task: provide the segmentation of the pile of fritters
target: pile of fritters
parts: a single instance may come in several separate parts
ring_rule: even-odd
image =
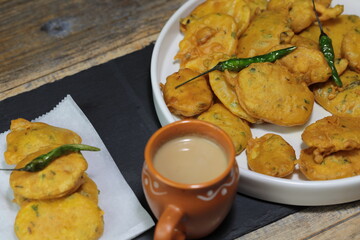
[[[180,69],[166,79],[166,83],[161,85],[165,101],[170,111],[181,118],[198,118],[212,123],[224,129],[232,138],[238,154],[244,150],[252,136],[250,129],[252,124],[269,123],[288,127],[304,125],[310,119],[315,101],[325,109],[334,115],[352,118],[360,117],[360,34],[360,17],[353,15],[343,15],[344,5],[331,6],[331,0],[315,0],[316,9],[325,31],[332,40],[335,54],[335,66],[343,83],[343,87],[337,87],[332,80],[332,72],[319,46],[320,32],[311,0],[207,0],[199,5],[187,16],[180,21],[180,27],[183,37],[179,44],[179,50],[175,58],[180,64]],[[276,137],[264,136],[258,139],[252,139],[248,150],[248,164],[250,169],[272,176],[286,176],[292,173],[297,162],[292,152],[292,147]],[[235,57],[247,58],[286,48],[296,46],[296,50],[273,63],[254,63],[239,72],[214,71],[177,88],[174,87],[197,75],[214,67],[218,63]],[[258,153],[259,149],[265,149],[262,145],[271,145],[269,141],[277,138],[278,149],[271,153]],[[255,160],[267,165],[259,166]],[[285,161],[289,165],[281,167]],[[261,157],[250,157],[258,154]]]
[[[10,176],[10,185],[14,193],[14,202],[21,206],[15,221],[15,233],[19,239],[73,239],[94,240],[100,238],[104,227],[102,210],[98,206],[98,189],[96,184],[85,172],[88,166],[87,162],[80,152],[74,152],[55,159],[52,163],[42,170],[35,172],[13,171]],[[15,164],[17,169],[23,167],[37,157],[50,151],[55,148],[65,144],[78,144],[82,141],[80,136],[69,130],[38,122],[33,123],[21,118],[11,121],[10,132],[7,136],[7,149],[4,154],[6,163]]]
[[[341,178],[355,176],[360,174],[360,118],[354,118],[334,116],[330,116],[317,121],[305,128],[302,138],[309,148],[302,150],[299,161],[300,170],[309,180],[324,180]]]

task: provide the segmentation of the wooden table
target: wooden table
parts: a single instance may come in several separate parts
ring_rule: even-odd
[[[151,0],[75,0],[71,1],[53,0],[0,0],[0,100],[34,89],[44,84],[52,82],[113,59],[140,49],[155,41],[164,23],[185,0]],[[341,205],[318,207],[310,207],[241,237],[238,239],[274,239],[278,240],[317,239],[360,239],[360,201]]]

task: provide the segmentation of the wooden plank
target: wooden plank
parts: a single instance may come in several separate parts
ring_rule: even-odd
[[[68,1],[56,0],[2,0],[0,4],[0,60],[0,100],[37,87],[110,60],[142,48],[155,40],[166,21],[186,0],[155,0],[151,1],[143,0],[132,1],[100,0],[89,1],[85,0]]]
[[[350,236],[360,236],[360,230],[359,226],[360,218],[360,201],[356,202],[332,206],[312,207],[291,215],[257,230],[236,239],[239,240],[251,240],[255,239],[260,240],[264,239],[269,240],[298,240],[302,239],[311,240],[346,239],[360,239],[360,238],[353,238]]]

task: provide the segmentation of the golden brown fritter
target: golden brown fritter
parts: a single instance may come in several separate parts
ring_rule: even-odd
[[[233,17],[237,25],[237,37],[248,27],[251,18],[255,11],[251,11],[251,7],[247,4],[247,0],[207,0],[199,5],[186,17],[180,21],[180,28],[182,32],[186,32],[188,27],[193,21],[198,19],[207,15],[216,13],[225,14]]]
[[[69,195],[71,194],[70,192],[76,192],[86,197],[87,197],[97,204],[98,204],[98,197],[99,191],[95,182],[85,173],[82,177],[82,181],[80,182],[84,182],[79,186],[76,186],[74,189],[69,192]],[[15,193],[14,196],[14,202],[18,204],[18,205],[22,207],[29,203],[29,202],[36,201],[38,200],[30,199],[26,198],[20,195]],[[51,200],[41,200],[44,201],[53,201]]]
[[[342,55],[345,58],[349,61],[349,66],[355,71],[360,73],[360,44],[359,46],[360,40],[360,27],[356,27],[345,34],[341,47]]]
[[[285,177],[293,173],[295,164],[296,157],[294,149],[279,135],[269,133],[259,138],[251,139],[248,142],[246,150],[248,166],[253,171],[267,175],[277,177]]]
[[[342,42],[346,34],[353,29],[360,26],[360,20],[359,16],[353,15],[341,15],[335,19],[328,20],[322,23],[323,24],[324,32],[332,39],[333,49],[334,47],[335,58],[337,59],[342,57],[341,50]],[[308,38],[318,43],[320,34],[319,25],[314,24],[302,32],[301,31],[300,36]]]
[[[291,29],[296,33],[298,33],[310,26],[316,19],[314,12],[313,7],[312,1],[296,0],[270,0],[268,5],[268,9],[273,11],[285,9],[289,11],[289,17],[291,24]],[[319,15],[321,22],[333,18],[335,18],[340,15],[343,11],[343,5],[338,5],[333,8],[329,8],[326,2],[323,6],[318,0],[316,3],[316,9]]]
[[[214,93],[224,106],[235,115],[252,123],[258,122],[257,121],[257,120],[245,112],[238,101],[237,95],[236,95],[234,87],[229,84],[226,79],[226,73],[221,72],[219,71],[215,71],[210,73],[209,74],[209,82],[212,89]]]
[[[189,24],[183,38],[179,44],[179,51],[175,57],[180,63],[180,68],[190,68],[196,71],[202,72],[204,69],[204,62],[213,60],[208,56],[211,54],[219,53],[231,56],[235,54],[237,45],[237,26],[234,20],[234,18],[228,15],[220,14],[209,14],[193,21]],[[196,69],[195,69],[190,66],[196,66]],[[196,64],[192,63],[194,60]]]
[[[314,96],[305,83],[296,81],[294,76],[289,72],[287,68],[278,64],[268,63],[255,63],[244,69],[239,74],[237,84],[235,88],[240,104],[248,114],[255,118],[278,125],[289,126],[301,125],[307,122],[312,112],[314,101]]]
[[[70,130],[52,126],[44,123],[38,122],[30,122],[24,119],[20,118],[12,121],[10,127],[11,132],[6,136],[7,145],[7,149],[4,154],[5,160],[7,164],[16,164],[25,158],[27,155],[40,150],[42,148],[51,146],[56,147],[65,144],[70,144],[81,143],[81,139],[79,135]]]
[[[219,127],[225,131],[231,138],[235,148],[236,154],[240,154],[245,148],[247,144],[247,142],[252,136],[250,128],[247,123],[247,122],[234,115],[227,109],[221,104],[217,103],[212,106],[209,110],[199,116],[198,119],[209,122]]]
[[[313,87],[313,90],[316,102],[329,112],[335,115],[343,117],[360,117],[360,74],[350,70],[348,70],[340,77],[343,84],[343,88],[338,88],[333,81],[329,80],[327,83],[318,84]]]
[[[314,150],[313,148],[309,148],[301,151],[299,162],[299,166],[301,171],[307,179],[312,180],[328,180],[337,179],[355,176],[360,174],[360,150],[342,151],[336,152],[324,157],[323,161],[321,163],[317,163],[315,159],[317,157],[313,154]]]
[[[319,50],[319,46],[318,43],[308,38],[303,37],[299,35],[294,35],[292,39],[291,40],[290,44],[299,47],[306,47],[304,48]]]
[[[71,153],[57,158],[42,170],[35,172],[15,171],[10,174],[10,185],[14,192],[16,194],[29,199],[51,199],[61,197],[69,194],[75,191],[83,182],[82,177],[88,165],[81,153]],[[52,150],[51,148],[47,149],[44,149],[29,155],[16,166],[16,168],[20,168],[24,166],[35,158]]]
[[[84,183],[75,191],[78,193],[88,198],[94,202],[94,203],[98,204],[98,199],[99,191],[97,186],[95,182],[85,173],[84,176]]]
[[[281,11],[271,11],[267,10],[254,17],[252,21],[249,26],[239,39],[237,51],[238,57],[243,58],[251,57],[268,53],[270,49],[277,45],[282,44],[289,43],[294,34],[290,27],[288,16],[288,11],[285,10]]]
[[[200,77],[176,89],[174,88],[178,85],[192,78],[199,74],[190,69],[180,69],[179,71],[168,76],[165,84],[162,88],[163,93],[165,102],[170,111],[175,114],[181,116],[187,117],[191,117],[199,114],[205,111],[212,105],[213,99],[213,95],[207,81],[204,77]]]
[[[302,138],[306,145],[310,147],[314,148],[314,158],[315,162],[320,163],[323,161],[323,157],[332,153],[344,150],[348,151],[355,149],[360,149],[360,118],[345,117],[341,117],[333,115],[319,120],[312,124],[306,127],[302,134]]]
[[[94,240],[99,239],[103,232],[104,228],[103,213],[95,203],[88,198],[78,193],[71,194],[73,195],[50,201],[34,201],[26,205],[20,209],[16,217],[14,229],[17,237],[21,240],[33,240],[48,239],[67,240],[71,239],[82,240]]]
[[[313,83],[323,82],[327,81],[332,74],[331,70],[323,54],[320,50],[315,49],[311,49],[304,47],[299,46],[292,52],[286,56],[276,61],[286,67],[291,73],[295,74],[296,78],[304,82],[308,85],[315,84]],[[292,46],[290,45],[280,45],[275,47],[270,51],[273,51]]]

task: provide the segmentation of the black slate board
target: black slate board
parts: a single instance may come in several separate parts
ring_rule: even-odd
[[[87,70],[53,83],[45,85],[34,90],[0,101],[0,132],[8,130],[10,121],[20,117],[31,120],[49,111],[69,93],[89,119],[99,134],[126,180],[146,210],[150,211],[145,199],[141,185],[141,171],[143,160],[143,150],[148,139],[157,129],[161,127],[154,108],[150,80],[150,63],[153,45],[150,45],[141,50]],[[233,239],[255,230],[302,209],[302,207],[282,205],[263,201],[237,194],[232,210],[217,230],[205,239]],[[152,239],[153,229],[151,229],[137,238],[142,240]]]

